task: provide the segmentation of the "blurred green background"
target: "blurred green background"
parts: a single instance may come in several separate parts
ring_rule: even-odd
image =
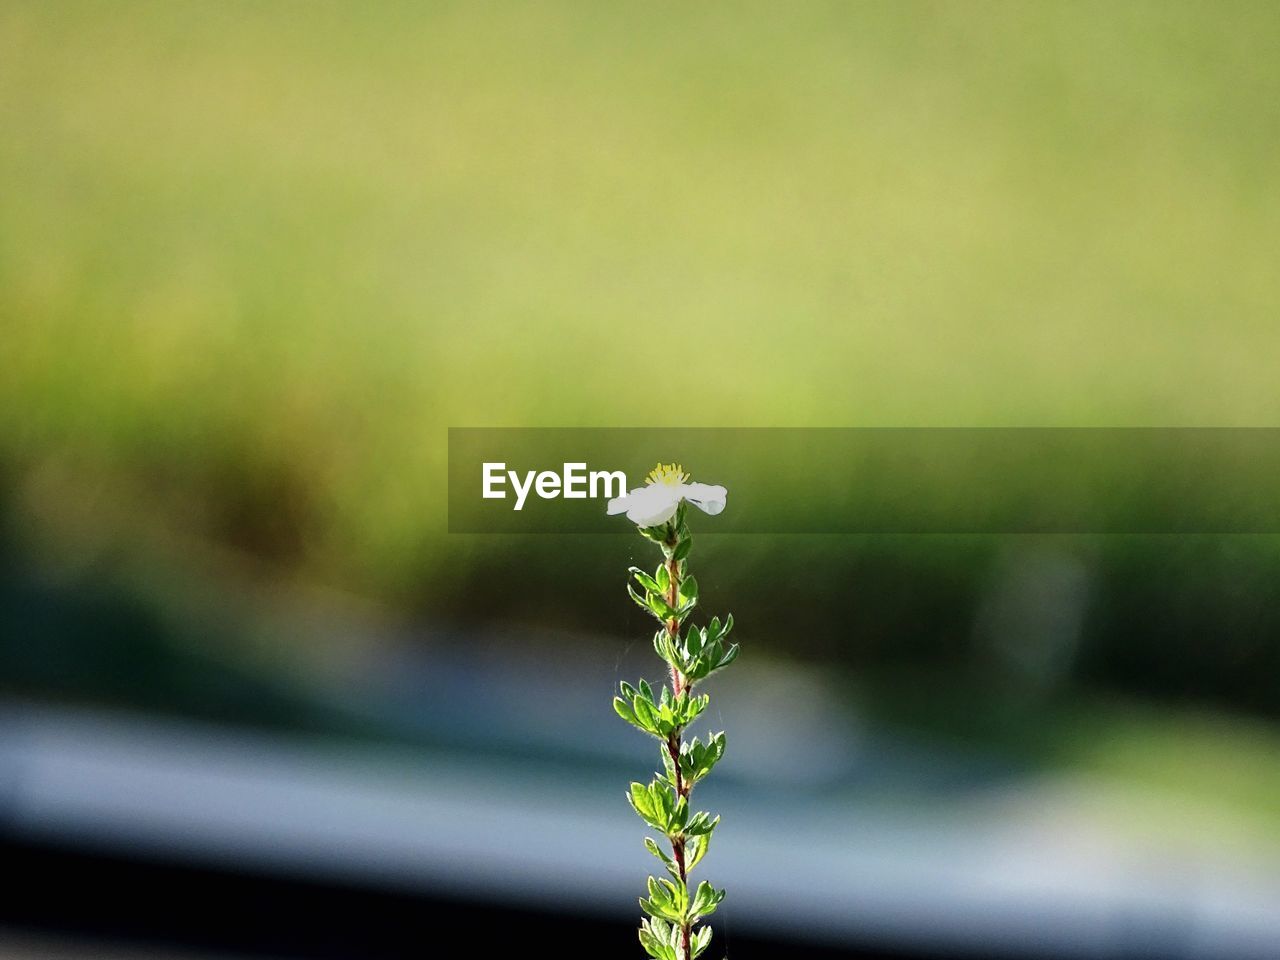
[[[444,533],[447,426],[1275,425],[1280,409],[1275,360],[1280,354],[1280,15],[1266,2],[649,4],[2,2],[0,13],[0,499],[4,517],[0,674],[9,693],[187,712],[233,721],[352,729],[312,703],[303,680],[406,625],[532,629],[521,649],[603,649],[636,632],[617,578],[636,545],[621,537],[461,537]],[[827,665],[869,716],[1044,764],[1082,765],[1231,811],[1247,843],[1280,841],[1279,604],[1280,551],[1272,538],[774,538],[706,540],[698,564],[704,593],[734,610],[758,656]],[[1015,574],[1044,555],[1073,602],[1068,640],[1026,658],[1016,630],[1044,633],[1035,594]],[[563,562],[581,563],[571,603],[558,597]]]

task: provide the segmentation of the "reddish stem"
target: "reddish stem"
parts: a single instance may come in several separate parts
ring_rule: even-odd
[[[673,764],[675,785],[678,796],[687,799],[693,786],[684,782],[680,764],[680,750],[682,743],[682,729],[675,729],[667,740],[667,749]],[[680,577],[679,562],[674,555],[674,549],[677,544],[669,541],[666,565],[669,580],[666,601],[673,610],[678,606]],[[671,839],[673,855],[681,882],[687,892],[688,888],[685,843],[684,837]],[[685,922],[681,928],[682,960],[690,960],[692,924]],[[671,674],[674,696],[678,697],[689,689],[683,676],[676,666],[672,663]],[[673,617],[667,621],[666,626],[672,649],[676,648],[680,626],[678,618]]]

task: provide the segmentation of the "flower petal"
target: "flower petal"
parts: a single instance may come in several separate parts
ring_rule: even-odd
[[[678,507],[678,500],[673,500],[662,506],[653,508],[647,512],[638,507],[628,511],[628,517],[639,526],[644,527],[658,526],[665,523],[673,517]]]
[[[648,487],[640,487],[632,490],[627,494],[608,500],[607,511],[607,515],[615,515],[624,512],[629,509],[633,497],[645,490]]]
[[[726,504],[727,496],[727,490],[724,486],[699,483],[681,484],[681,493],[684,499],[698,507],[708,514],[713,516],[722,512]]]
[[[639,526],[645,527],[663,524],[675,514],[681,498],[678,487],[661,484],[653,484],[633,491],[627,498],[627,517]]]

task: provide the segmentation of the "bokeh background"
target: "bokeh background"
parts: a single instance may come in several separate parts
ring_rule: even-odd
[[[1280,345],[1280,13],[1270,2],[531,4],[1,0],[0,42],[0,828],[15,887],[0,905],[0,949],[15,957],[112,956],[402,957],[440,950],[441,930],[568,957],[629,956],[647,857],[621,791],[653,758],[609,710],[609,685],[653,669],[644,622],[622,592],[621,573],[644,546],[637,537],[446,534],[448,426],[1275,426]],[[706,875],[730,889],[711,955],[1273,957],[1280,953],[1280,539],[1264,536],[764,536],[700,537],[695,563],[707,605],[736,613],[745,656],[712,690],[731,751],[705,802],[726,814]]]

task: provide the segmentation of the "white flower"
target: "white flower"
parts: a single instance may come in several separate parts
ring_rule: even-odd
[[[609,500],[607,511],[610,516],[625,512],[629,520],[642,527],[658,526],[673,518],[682,500],[691,503],[710,515],[718,515],[725,507],[727,492],[724,486],[687,482],[689,478],[679,464],[659,465],[646,477],[646,486],[631,490],[628,494]]]

